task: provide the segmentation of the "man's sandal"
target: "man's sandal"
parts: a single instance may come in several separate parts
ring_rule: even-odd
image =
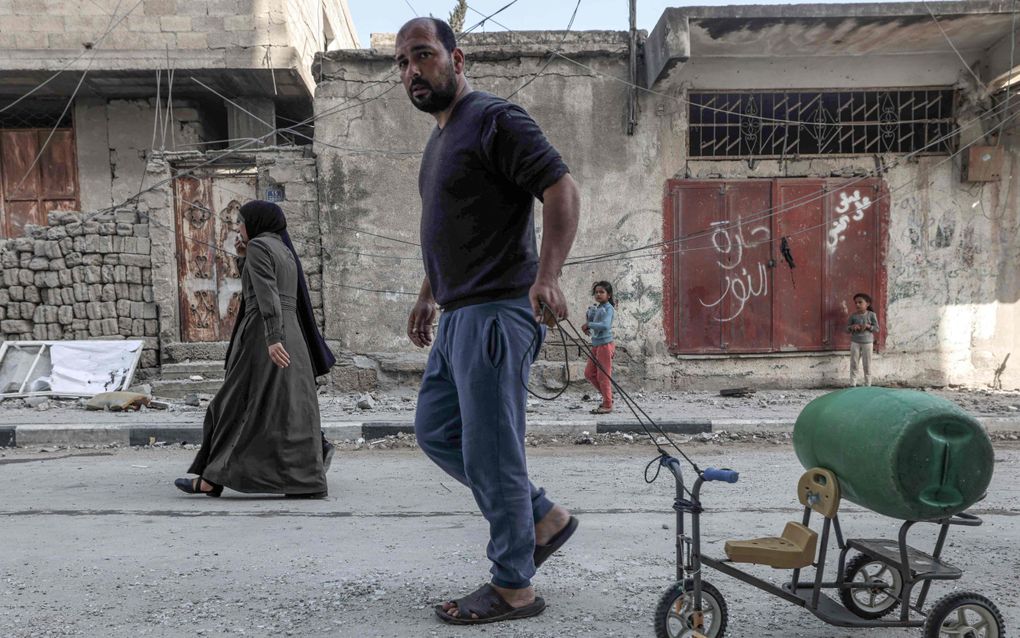
[[[446,623],[456,625],[466,625],[485,624],[532,617],[539,615],[544,611],[546,606],[544,600],[540,597],[536,597],[534,602],[522,607],[515,608],[508,603],[493,586],[487,583],[463,598],[452,601],[458,611],[458,615],[454,616],[444,610],[442,605],[435,606],[435,612],[438,618]]]
[[[181,478],[175,479],[175,486],[182,491],[189,494],[204,494],[210,497],[219,497],[223,490],[223,486],[217,485],[208,480],[200,476],[194,479]],[[201,490],[201,481],[203,481],[212,486],[212,490],[206,491]]]
[[[579,524],[579,520],[571,515],[566,525],[550,539],[549,543],[542,545],[536,544],[534,552],[534,562],[536,569],[542,565],[549,557],[563,546],[571,537],[577,529]]]

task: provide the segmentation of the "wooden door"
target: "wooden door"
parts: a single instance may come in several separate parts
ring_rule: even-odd
[[[9,129],[0,131],[0,219],[0,233],[6,237],[23,236],[25,224],[47,226],[47,212],[78,210],[78,182],[73,129]]]
[[[234,257],[234,243],[240,224],[239,211],[241,204],[256,197],[256,178],[254,174],[235,173],[210,172],[192,173],[175,179],[175,206],[181,326],[181,341],[190,342],[225,341],[229,339],[242,299],[240,275]]]

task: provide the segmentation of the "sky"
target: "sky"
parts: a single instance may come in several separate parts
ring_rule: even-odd
[[[394,33],[403,22],[417,15],[447,19],[457,0],[347,0],[363,48],[369,46],[370,32]],[[493,18],[513,30],[565,30],[577,0],[518,0],[515,4]],[[628,30],[628,0],[581,0],[572,30]],[[638,28],[651,31],[665,9],[670,6],[708,6],[770,4],[790,4],[792,0],[637,0]],[[485,15],[492,14],[512,0],[468,0],[469,10],[465,25],[469,27],[475,25]],[[835,0],[813,0],[813,3],[836,4]],[[484,30],[503,30],[498,25],[487,25]]]

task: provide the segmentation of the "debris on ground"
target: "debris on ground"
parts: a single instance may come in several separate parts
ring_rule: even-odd
[[[737,388],[733,388],[723,389],[719,391],[719,395],[724,397],[745,398],[755,394],[755,389],[748,387],[741,387]]]
[[[150,399],[144,394],[133,392],[104,392],[96,395],[87,401],[85,406],[87,410],[99,411],[103,410],[116,411],[138,410],[144,406],[150,405]]]
[[[361,394],[358,399],[356,404],[358,409],[363,410],[370,410],[376,407],[376,402],[374,397],[370,394]]]

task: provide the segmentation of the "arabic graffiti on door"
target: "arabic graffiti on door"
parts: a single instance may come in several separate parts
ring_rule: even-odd
[[[729,229],[729,221],[713,222],[712,246],[719,257],[716,263],[724,272],[723,292],[715,302],[708,303],[698,298],[703,307],[713,308],[721,305],[728,297],[731,301],[731,312],[729,316],[715,318],[719,322],[729,322],[740,316],[749,299],[768,295],[767,265],[760,260],[752,264],[743,262],[745,249],[755,247],[770,240],[771,234],[767,225],[759,225],[749,230],[750,243],[745,237],[741,218],[738,216],[735,228]]]
[[[839,216],[832,224],[827,236],[827,248],[830,254],[835,252],[840,242],[845,240],[845,233],[851,222],[860,222],[864,217],[864,211],[870,207],[873,202],[866,196],[861,196],[859,190],[854,190],[850,196],[845,192],[839,192],[840,202],[834,211]],[[849,213],[853,207],[853,214]]]

